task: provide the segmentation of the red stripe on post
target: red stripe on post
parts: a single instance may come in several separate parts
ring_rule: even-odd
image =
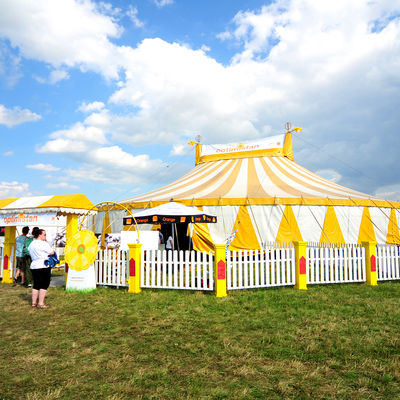
[[[65,273],[68,273],[69,269],[68,263],[65,263]]]
[[[302,256],[299,261],[299,265],[300,273],[301,275],[306,274],[306,260],[304,256]]]
[[[225,262],[222,260],[220,260],[217,265],[217,278],[220,279],[225,279],[226,277],[226,273]]]
[[[375,255],[372,255],[370,259],[371,265],[371,272],[376,272],[376,259]]]
[[[134,259],[132,257],[129,262],[129,276],[134,277],[136,276],[136,264]]]
[[[5,255],[4,258],[3,270],[8,270],[8,263],[9,259],[8,255]]]

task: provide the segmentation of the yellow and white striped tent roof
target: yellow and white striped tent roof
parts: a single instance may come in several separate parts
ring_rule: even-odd
[[[283,152],[285,139],[278,135],[277,143],[281,144],[281,148],[239,152],[208,155],[202,156],[198,148],[197,166],[180,179],[168,185],[154,191],[125,200],[121,202],[133,208],[148,208],[173,200],[188,205],[200,206],[205,205],[260,205],[271,204],[298,205],[302,204],[313,205],[377,206],[381,207],[400,208],[400,204],[378,199],[366,194],[349,189],[321,177],[294,162],[291,155],[291,149]]]
[[[15,198],[0,199],[0,214],[9,214],[25,212],[26,213],[39,213],[56,212],[60,215],[71,214],[85,214],[95,206],[91,202],[84,194],[74,194],[70,195],[39,196]]]

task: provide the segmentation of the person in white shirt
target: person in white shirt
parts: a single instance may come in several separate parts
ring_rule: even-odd
[[[44,304],[44,302],[50,282],[51,273],[51,269],[48,265],[46,266],[44,262],[47,260],[49,255],[54,254],[54,251],[46,240],[46,231],[42,229],[39,229],[34,232],[34,239],[28,248],[32,261],[30,268],[32,273],[33,280],[32,297],[32,307],[43,308],[48,308],[48,306]]]
[[[173,250],[174,246],[174,242],[172,236],[169,236],[166,243],[166,250]]]

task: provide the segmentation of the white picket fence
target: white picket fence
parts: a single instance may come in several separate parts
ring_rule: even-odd
[[[295,258],[294,248],[288,246],[279,248],[269,244],[267,248],[260,250],[227,251],[227,286],[228,290],[258,288],[278,286],[289,286],[295,284]]]
[[[142,252],[141,265],[141,288],[148,288],[173,289],[210,291],[214,290],[213,270],[214,258],[212,253],[192,251],[184,251],[148,250]]]
[[[115,249],[108,249],[104,250],[100,250],[94,263],[97,285],[103,286],[126,287],[128,286],[127,280],[129,271],[128,262],[128,252]]]
[[[376,259],[377,265],[377,281],[392,280],[396,280],[400,279],[400,247],[393,245],[377,245]]]
[[[352,282],[366,282],[365,249],[358,245],[337,245],[330,247],[321,247],[319,245],[307,244],[307,284],[349,283]]]
[[[148,250],[142,252],[141,265],[141,288],[150,288],[193,290],[214,291],[214,258],[212,253],[192,251],[172,251]],[[262,250],[227,251],[227,289],[232,290],[295,285],[295,249],[289,244],[281,245],[269,244]],[[336,245],[321,247],[317,244],[309,243],[307,247],[307,284],[322,284],[356,282],[366,282],[365,249],[358,245]],[[106,286],[127,287],[129,270],[128,252],[114,249],[99,251],[95,264],[96,278],[97,285]],[[400,279],[400,247],[389,245],[377,245],[377,270],[378,280],[391,280]],[[10,268],[15,267],[14,252],[10,261]],[[2,248],[0,248],[0,271],[2,274]]]

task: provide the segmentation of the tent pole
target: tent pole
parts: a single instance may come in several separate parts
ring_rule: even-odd
[[[175,232],[177,240],[176,239],[177,243],[178,251],[180,250],[179,243],[179,237],[177,232],[176,223],[172,224],[174,225]]]

